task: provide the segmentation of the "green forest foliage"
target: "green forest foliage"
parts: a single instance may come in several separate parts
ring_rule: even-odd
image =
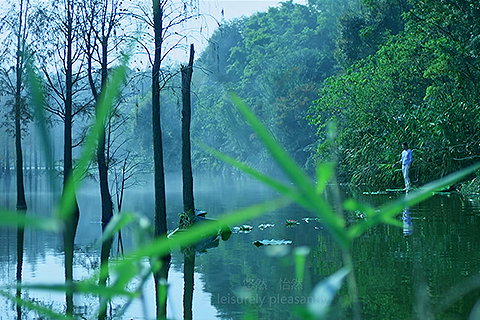
[[[325,124],[334,120],[338,125],[338,135],[336,139],[340,169],[344,179],[356,183],[391,185],[394,180],[402,176],[389,166],[398,160],[402,142],[407,140],[414,152],[414,160],[412,170],[416,183],[423,183],[460,169],[478,160],[480,152],[479,94],[480,66],[478,58],[480,47],[480,3],[473,1],[409,1],[402,14],[406,25],[398,34],[387,36],[376,52],[352,63],[346,70],[327,79],[310,114],[312,121],[319,129],[318,134],[321,142],[317,152],[318,159],[328,159],[331,146],[326,137]]]
[[[271,158],[225,94],[232,89],[254,111],[294,159],[312,173],[317,162],[334,160],[339,162],[338,171],[340,181],[375,186],[397,187],[402,185],[400,169],[391,167],[400,157],[402,142],[407,141],[415,153],[410,177],[415,184],[420,185],[470,165],[480,157],[479,94],[480,4],[474,1],[340,0],[312,0],[306,5],[284,2],[266,11],[231,21],[223,21],[210,38],[206,49],[198,56],[194,65],[192,138],[265,171],[272,168]],[[179,80],[175,78],[162,92],[166,170],[178,170],[180,161],[179,139],[181,118]],[[137,100],[133,110],[135,122],[132,127],[137,145],[148,154],[151,137],[142,131],[149,116],[148,102]],[[193,166],[198,171],[225,171],[230,166],[197,148],[193,148]],[[336,122],[337,133],[334,141],[328,139],[327,123]]]
[[[266,170],[271,164],[266,152],[245,122],[225,96],[225,90],[234,90],[248,104],[295,159],[305,166],[315,147],[315,128],[309,124],[306,118],[309,107],[316,98],[324,80],[340,71],[334,56],[335,46],[336,22],[352,1],[329,0],[314,2],[307,6],[295,4],[289,1],[249,17],[236,20],[221,25],[210,38],[208,46],[199,59],[198,64],[205,73],[198,71],[194,75],[194,82],[198,87],[197,103],[192,124],[192,133],[197,139],[210,145],[225,153],[232,155]],[[202,154],[194,157],[197,168],[212,169],[222,169],[224,164]]]
[[[415,153],[411,175],[415,184],[423,184],[465,167],[479,159],[480,139],[478,110],[480,66],[478,59],[480,44],[480,3],[472,1],[345,0],[341,1],[309,1],[308,5],[295,4],[289,1],[249,17],[225,23],[215,31],[198,62],[204,72],[197,72],[195,80],[198,90],[197,101],[192,131],[197,139],[261,168],[268,168],[269,159],[259,143],[225,96],[225,90],[233,90],[248,104],[295,159],[309,170],[315,162],[336,159],[339,163],[340,180],[357,184],[396,186],[402,184],[399,169],[391,166],[400,156],[402,142],[407,141]],[[221,169],[224,165],[199,153],[195,158],[197,168]],[[327,137],[327,124],[333,121],[338,126],[334,146]]]

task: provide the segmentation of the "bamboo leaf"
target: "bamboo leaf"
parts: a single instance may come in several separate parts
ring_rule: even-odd
[[[314,190],[313,185],[307,175],[276,140],[273,136],[261,122],[238,96],[234,92],[230,92],[229,95],[231,100],[244,116],[246,120],[263,143],[274,159],[295,185],[306,194],[313,197],[312,192]]]
[[[268,176],[254,169],[246,164],[224,154],[206,145],[201,143],[197,143],[202,149],[228,164],[229,164],[250,175],[259,181],[270,187],[280,193],[305,207],[309,210],[314,211],[314,208],[310,208],[308,203],[303,199],[296,189],[279,181]]]

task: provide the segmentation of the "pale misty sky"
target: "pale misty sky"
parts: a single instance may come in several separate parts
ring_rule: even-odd
[[[199,0],[200,12],[206,15],[204,22],[207,24],[202,31],[202,36],[194,35],[187,37],[186,42],[190,43],[194,43],[196,52],[201,52],[207,44],[206,38],[207,38],[211,35],[218,25],[215,21],[222,22],[222,18],[227,21],[244,16],[249,16],[257,12],[263,11],[267,11],[269,7],[278,6],[281,1],[269,0]],[[171,58],[175,60],[185,60],[189,53],[185,51],[183,52],[175,52]],[[307,4],[307,0],[294,0],[293,3],[303,4]],[[208,15],[212,15],[209,19]],[[181,57],[185,55],[185,59]],[[223,11],[223,18],[222,15],[222,9]]]
[[[218,26],[217,21],[220,23],[244,16],[249,16],[257,12],[263,11],[267,11],[269,7],[277,7],[281,1],[275,0],[199,0],[200,13],[205,17],[200,22],[193,20],[188,23],[188,28],[195,31],[190,33],[182,43],[182,49],[172,51],[168,58],[175,61],[184,61],[188,60],[188,47],[192,42],[195,46],[196,56],[205,49],[208,43],[207,39],[211,36],[213,32]],[[293,0],[294,3],[303,4],[307,4],[307,0]],[[201,34],[196,31],[201,30]]]
[[[280,1],[264,0],[204,0],[200,2],[201,9],[208,13],[217,15],[215,11],[220,12],[222,8],[224,9],[225,19],[228,20],[244,15],[248,16],[256,12],[261,11],[266,11],[268,7],[274,6],[278,5]],[[293,3],[307,4],[307,0],[297,0]]]
[[[223,18],[226,21],[243,16],[249,16],[260,11],[265,11],[270,7],[279,5],[280,0],[199,0],[200,12],[206,16],[202,21],[202,35],[192,33],[192,36],[188,36],[183,43],[185,48],[188,48],[189,44],[193,42],[197,53],[196,56],[202,51],[208,43],[206,39],[211,35],[218,25],[216,21],[221,23]],[[179,61],[188,60],[188,50],[184,49],[173,53],[171,59]],[[8,8],[6,0],[0,0],[0,16],[4,16],[4,10]],[[307,0],[293,0],[294,3],[303,4],[307,4]],[[194,23],[188,28],[199,30],[199,26]],[[136,0],[126,0],[125,3],[132,3]]]

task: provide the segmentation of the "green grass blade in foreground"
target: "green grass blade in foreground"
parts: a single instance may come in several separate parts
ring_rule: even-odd
[[[99,246],[108,239],[112,237],[119,231],[123,228],[130,224],[135,219],[135,215],[131,213],[124,212],[120,212],[120,213],[114,215],[110,221],[107,225],[105,229],[102,233],[102,236],[98,241],[96,245]]]
[[[56,212],[57,215],[63,218],[67,218],[63,215],[71,214],[72,210],[68,210],[73,206],[75,199],[75,192],[93,157],[98,139],[103,129],[113,103],[120,91],[123,83],[126,76],[128,57],[124,56],[122,64],[114,69],[106,87],[102,91],[97,108],[95,121],[91,127],[89,132],[86,138],[82,153],[74,173],[67,182],[67,183],[60,207]]]
[[[19,227],[28,227],[53,232],[59,232],[61,229],[61,225],[60,221],[54,219],[44,218],[43,217],[26,215],[23,213],[18,213],[14,211],[0,210],[0,225],[4,226]]]
[[[239,224],[267,213],[286,206],[291,203],[291,199],[282,198],[259,204],[222,215],[218,220],[213,220],[199,224],[194,225],[185,231],[177,234],[170,238],[160,238],[149,244],[147,244],[128,255],[132,259],[138,260],[144,257],[155,257],[164,255],[170,253],[173,249],[195,244],[202,239],[215,234],[220,230],[228,226]],[[122,261],[118,262],[121,266]]]
[[[32,301],[24,299],[19,299],[19,298],[8,293],[0,290],[0,295],[3,296],[14,303],[19,306],[35,312],[42,318],[50,319],[55,320],[73,320],[73,318],[68,316],[61,313],[57,313],[49,308],[42,306]]]
[[[297,281],[303,283],[304,279],[304,275],[306,260],[310,252],[310,248],[305,246],[300,246],[302,247],[296,247],[293,251],[294,255],[295,267],[295,276]]]
[[[379,212],[375,215],[375,219],[369,219],[365,220],[360,223],[353,226],[349,229],[349,236],[353,239],[359,236],[377,223],[392,221],[395,215],[401,212],[406,207],[412,206],[421,202],[431,197],[436,192],[459,181],[480,168],[480,163],[478,163],[440,179],[422,186],[421,188],[413,192],[409,193],[404,197],[398,200],[385,204],[379,208]]]
[[[335,163],[331,162],[325,162],[319,164],[316,169],[317,186],[316,189],[317,195],[320,195],[325,189],[327,185],[327,184],[332,178],[335,172]]]
[[[296,189],[279,181],[268,176],[256,170],[244,163],[237,160],[214,149],[202,143],[197,143],[200,147],[220,160],[233,166],[246,173],[280,193],[307,208],[309,205],[301,196]],[[314,210],[314,208],[310,208],[310,210]]]
[[[262,123],[245,104],[234,92],[230,92],[229,94],[232,101],[244,116],[247,121],[263,143],[279,166],[295,185],[302,197],[302,202],[309,204],[305,209],[315,208],[315,212],[323,221],[325,226],[328,230],[335,238],[338,243],[343,247],[349,246],[351,244],[347,236],[344,231],[345,225],[344,219],[333,211],[332,207],[326,202],[324,198],[319,196],[315,187],[311,180],[303,170],[275,139],[272,135]]]
[[[274,159],[291,180],[293,182],[304,192],[312,196],[311,194],[314,189],[310,179],[300,167],[276,140],[268,130],[239,97],[233,92],[229,93],[230,98],[234,104],[241,112],[249,124],[263,143]]]

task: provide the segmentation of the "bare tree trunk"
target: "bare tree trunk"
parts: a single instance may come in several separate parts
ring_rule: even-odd
[[[102,233],[113,217],[113,204],[109,188],[108,179],[108,169],[106,152],[105,133],[105,128],[102,128],[99,138],[97,152],[97,159],[99,175],[102,206]],[[105,240],[102,244],[101,253],[101,265],[107,270],[104,274],[108,275],[108,263],[109,256],[113,240],[111,236],[110,238]],[[102,89],[106,87],[107,77],[107,39],[105,36],[102,43],[102,59],[101,70],[102,76],[101,85]],[[100,284],[105,285],[107,278],[102,276],[99,280]]]
[[[189,63],[187,66],[182,66],[181,70],[182,78],[182,101],[183,105],[182,116],[182,156],[183,200],[184,213],[189,215],[190,219],[194,217],[193,175],[192,173],[191,156],[190,129],[191,119],[191,95],[190,89],[193,70],[194,50],[194,45],[191,43]]]
[[[192,246],[185,249],[184,256],[184,292],[183,303],[184,311],[183,315],[185,320],[193,320],[193,309],[192,311],[193,303],[194,277],[195,257],[195,250]]]
[[[24,40],[22,36],[23,18],[23,0],[20,0],[19,23],[17,38],[16,67],[16,82],[15,105],[15,132],[16,166],[17,197],[16,209],[20,211],[25,211],[27,208],[25,197],[23,173],[23,159],[22,150],[21,127],[21,113],[22,105],[21,96],[22,84],[23,62],[22,54],[24,45]]]
[[[64,140],[64,194],[65,194],[67,182],[73,174],[72,139],[72,115],[73,85],[72,72],[73,64],[72,60],[73,32],[73,22],[72,24],[73,14],[72,10],[73,2],[70,0],[67,3],[67,26],[66,35],[67,45],[66,68],[66,76],[65,80],[66,94],[65,107]],[[73,258],[74,244],[79,218],[79,209],[75,194],[74,201],[71,206],[71,212],[67,215],[63,236],[65,255],[65,280],[67,285],[73,285]],[[67,311],[67,315],[73,315],[73,291],[67,290],[66,295]]]
[[[167,230],[166,217],[165,183],[163,159],[162,136],[160,117],[160,73],[162,46],[163,40],[162,36],[163,28],[163,8],[159,0],[153,0],[153,18],[154,26],[155,48],[154,63],[152,71],[152,125],[153,141],[154,163],[154,170],[155,216],[155,237],[166,237]],[[161,279],[167,279],[171,255],[160,257],[162,264],[160,270],[154,272],[157,308],[156,309],[157,319],[161,319],[166,317],[166,301],[161,301]]]
[[[23,170],[23,163],[21,131],[21,118],[22,102],[21,98],[22,84],[23,62],[24,41],[23,32],[23,19],[24,9],[27,10],[24,6],[23,0],[20,0],[19,21],[17,39],[16,66],[16,81],[15,104],[14,110],[15,116],[15,138],[16,160],[16,171],[17,199],[16,208],[19,213],[26,214],[27,206],[25,196]],[[20,286],[22,282],[23,251],[24,241],[24,228],[19,226],[17,229],[17,262],[16,279],[19,286],[16,292],[16,297],[21,299],[21,291]],[[22,308],[17,304],[17,318],[20,320],[22,315]],[[7,173],[10,169],[9,167]]]
[[[6,139],[5,157],[6,158],[5,163],[5,175],[6,177],[10,177],[11,172],[10,167],[10,149],[9,136],[7,136]]]
[[[17,260],[16,281],[19,286],[22,282],[23,258],[24,252],[24,228],[19,226],[18,228],[17,226]],[[21,304],[17,304],[16,308],[17,314],[17,320],[21,320],[22,318],[22,311]],[[22,287],[18,286],[16,292],[16,296],[19,300],[21,297],[21,288]]]

